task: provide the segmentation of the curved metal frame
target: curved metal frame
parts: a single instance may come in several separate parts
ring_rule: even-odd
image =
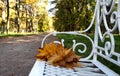
[[[88,60],[93,56],[94,56],[93,59],[93,60],[97,61],[97,55],[98,55],[104,58],[117,65],[120,66],[120,54],[114,51],[115,49],[115,42],[114,37],[112,33],[113,32],[118,28],[119,33],[120,31],[120,0],[118,0],[118,2],[115,0],[97,0],[96,3],[96,5],[93,18],[91,23],[88,28],[83,31],[66,32],[54,32],[49,34],[45,36],[41,44],[41,48],[43,48],[44,42],[46,39],[47,38],[52,35],[55,36],[57,34],[71,34],[76,35],[83,36],[90,40],[92,44],[93,48],[92,46],[92,51],[90,55],[82,60]],[[95,27],[95,29],[94,40],[93,40],[88,36],[81,33],[82,32],[87,32],[92,27],[94,22],[96,22]],[[73,39],[73,50],[74,50],[76,46],[80,45],[84,47],[84,50],[81,50],[79,49],[80,54],[81,53],[85,53],[87,46],[85,44],[81,43],[76,43]],[[110,41],[105,42],[105,45],[104,47],[99,46],[98,43],[98,39],[100,39],[102,43],[103,41],[104,43],[104,41],[107,36],[109,36],[110,40]],[[115,25],[112,27],[114,28],[110,29],[106,19],[107,14],[108,15],[112,16],[110,18],[110,22]],[[106,29],[106,32],[102,34],[101,24],[102,22],[103,21],[105,29]],[[117,57],[117,60],[112,59],[111,56],[113,55]],[[114,11],[114,8],[117,3],[117,11]],[[111,5],[110,9],[108,10],[107,11],[107,6],[108,6]],[[62,40],[62,43],[64,47],[64,40]],[[104,50],[105,54],[102,53]],[[110,53],[108,52],[110,49]],[[100,52],[97,51],[100,50]]]
[[[94,15],[92,20],[91,23],[88,28],[82,31],[65,32],[54,32],[49,34],[45,36],[41,44],[41,48],[43,48],[45,40],[50,36],[52,35],[55,36],[58,34],[70,34],[82,36],[86,37],[91,42],[92,46],[92,50],[89,56],[85,58],[82,58],[81,61],[88,61],[90,60],[92,62],[107,74],[107,75],[112,76],[117,76],[119,75],[109,69],[98,61],[97,58],[98,56],[102,57],[111,62],[114,64],[116,64],[119,68],[120,66],[120,53],[115,52],[115,41],[113,33],[117,28],[119,32],[120,35],[120,0],[96,0],[96,4],[94,12]],[[76,43],[75,39],[74,41],[73,39],[73,50],[75,50],[76,46],[78,46],[79,45],[84,47],[84,49],[82,50],[79,49],[78,51],[83,54],[85,53],[87,48],[86,44],[82,43]],[[89,30],[90,30],[94,23],[95,23],[95,29],[94,36],[94,40],[93,40],[88,36],[84,34],[81,33],[86,32]],[[109,37],[110,39],[111,40],[106,42],[105,41],[105,46],[103,47],[99,45],[98,46],[98,42],[99,38],[103,43],[106,37]],[[110,15],[110,23],[114,25],[113,28],[110,28],[108,24],[106,16],[109,15]],[[103,21],[104,26],[106,30],[103,34],[102,32],[101,25]],[[57,43],[61,43],[64,47],[64,40],[61,40],[61,42],[59,41],[54,41]],[[116,56],[117,59],[116,60],[110,57],[114,56],[112,55]],[[116,4],[117,6],[117,10],[114,10],[115,6]],[[108,11],[107,6],[111,6],[109,10]],[[91,59],[89,58],[93,57],[93,59]],[[102,53],[104,52],[105,54]]]

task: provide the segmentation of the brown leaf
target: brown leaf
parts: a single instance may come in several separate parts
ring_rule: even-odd
[[[43,48],[39,48],[38,52],[39,50],[39,54],[36,55],[37,58],[41,60],[45,60],[50,64],[56,66],[60,66],[68,68],[72,68],[77,66],[81,66],[83,65],[78,63],[78,62],[80,58],[80,56],[78,56],[75,54],[76,53],[72,51],[72,48],[69,49],[65,48],[60,44],[56,44],[52,42],[53,43],[45,44],[45,47]]]

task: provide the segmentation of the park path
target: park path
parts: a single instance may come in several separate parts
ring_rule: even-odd
[[[40,44],[43,38],[46,34],[41,34],[37,35],[28,36],[16,37],[12,37],[1,39],[0,40],[0,76],[28,76],[29,73],[36,59],[35,56],[35,55],[39,52],[37,51],[40,46]],[[48,42],[53,40],[57,39],[56,37],[52,37],[48,39]]]

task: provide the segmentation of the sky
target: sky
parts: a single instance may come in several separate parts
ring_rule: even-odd
[[[46,8],[50,17],[53,17],[58,9],[54,9],[55,7],[57,3],[52,4],[51,2],[56,0],[48,0],[48,4],[47,8]],[[48,11],[51,9],[52,9],[54,10]]]

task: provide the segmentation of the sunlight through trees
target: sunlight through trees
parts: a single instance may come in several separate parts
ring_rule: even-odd
[[[95,1],[94,0],[90,1],[92,0],[0,0],[0,31],[3,35],[3,33],[8,33],[12,32],[16,33],[27,32],[38,32],[61,31],[73,31],[77,30],[78,31],[83,29],[87,27],[89,24],[93,15],[93,11],[95,3]]]

